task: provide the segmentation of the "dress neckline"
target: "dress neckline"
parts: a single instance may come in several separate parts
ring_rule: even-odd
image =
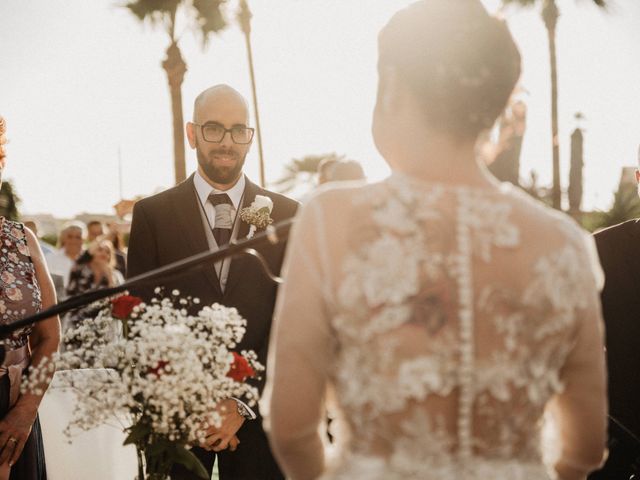
[[[418,187],[437,187],[457,191],[469,191],[482,194],[493,195],[503,195],[511,191],[513,187],[509,182],[501,182],[497,180],[484,186],[480,186],[454,182],[447,182],[436,180],[431,180],[414,177],[394,169],[388,179],[392,184],[401,183],[407,184]]]

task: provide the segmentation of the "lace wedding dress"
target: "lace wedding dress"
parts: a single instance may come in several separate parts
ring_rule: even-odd
[[[269,388],[273,445],[282,466],[292,478],[310,478],[323,471],[322,479],[472,479],[537,480],[553,478],[541,455],[541,421],[547,406],[555,413],[559,462],[581,473],[596,467],[604,445],[606,410],[602,329],[597,286],[600,272],[589,237],[561,213],[552,213],[514,187],[477,188],[422,182],[396,174],[380,184],[327,190],[305,207],[291,238],[283,285],[279,298],[271,350]],[[325,405],[336,404],[338,457],[332,464],[326,460],[318,426],[325,424]]]

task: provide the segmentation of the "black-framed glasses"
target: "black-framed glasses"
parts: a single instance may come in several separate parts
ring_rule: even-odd
[[[230,133],[232,141],[237,144],[245,145],[250,143],[254,135],[254,128],[248,127],[241,125],[235,125],[228,129],[217,123],[208,123],[202,124],[192,123],[195,125],[200,127],[205,141],[213,143],[218,143],[222,142],[227,132]]]

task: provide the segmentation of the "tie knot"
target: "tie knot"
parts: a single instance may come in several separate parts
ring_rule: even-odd
[[[211,204],[215,207],[224,204],[233,205],[231,200],[227,193],[211,193],[208,198]]]

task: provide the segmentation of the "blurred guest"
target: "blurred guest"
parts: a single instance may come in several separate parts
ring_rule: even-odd
[[[636,250],[640,242],[640,219],[633,219],[596,233],[595,238],[601,263],[605,274],[605,285],[601,295],[603,312],[606,329],[606,342],[607,364],[609,379],[608,386],[609,404],[611,421],[609,427],[609,456],[603,469],[591,475],[589,480],[628,480],[633,473],[640,473],[633,470],[634,463],[640,464],[640,452],[636,438],[640,438],[640,384],[637,379],[637,373],[640,369],[640,350],[637,345],[640,334],[640,259]],[[636,170],[636,179],[640,186],[640,170]],[[637,158],[640,166],[640,150]]]
[[[318,174],[318,184],[321,185],[329,181],[330,171],[334,164],[338,162],[338,159],[333,156],[329,156],[321,161],[318,166],[317,172]]]
[[[338,160],[331,158],[329,158],[320,163],[318,170],[318,182],[320,185],[331,182],[364,180],[365,178],[364,172],[361,166],[357,161],[351,160]]]
[[[67,294],[70,296],[81,294],[87,291],[103,287],[110,287],[118,285],[124,282],[123,276],[119,271],[115,269],[115,257],[113,245],[110,241],[103,239],[92,242],[87,251],[79,257],[71,271],[69,283],[67,287]]]
[[[46,259],[49,269],[52,274],[60,275],[63,280],[63,284],[65,288],[68,286],[70,273],[75,262],[80,256],[83,250],[83,240],[85,232],[85,227],[83,223],[78,221],[71,221],[64,225],[59,235],[58,244],[58,250],[52,254],[47,256]]]
[[[34,233],[38,239],[39,244],[42,251],[45,257],[51,254],[55,251],[54,247],[50,245],[46,242],[41,239],[38,234],[38,230],[36,222],[32,221],[24,221],[24,225]]]
[[[103,223],[97,220],[92,220],[87,223],[87,242],[89,243],[93,242],[105,234]]]
[[[108,232],[105,238],[112,243],[114,250],[116,265],[116,269],[124,276],[126,272],[126,248],[122,232],[117,224],[110,224],[108,227]]]
[[[22,375],[31,364],[36,365],[57,351],[60,335],[58,317],[51,317],[41,322],[20,330],[0,340],[4,353],[4,360],[0,368],[0,480],[39,480],[47,478],[42,437],[37,413],[44,391],[48,388],[49,378],[40,386],[42,390],[38,394],[28,391],[21,393],[20,388]],[[0,216],[0,239],[5,257],[0,265],[0,324],[6,325],[54,305],[56,301],[54,289],[48,274],[46,264],[36,236],[22,224]],[[0,175],[5,165],[5,122],[0,116]]]

